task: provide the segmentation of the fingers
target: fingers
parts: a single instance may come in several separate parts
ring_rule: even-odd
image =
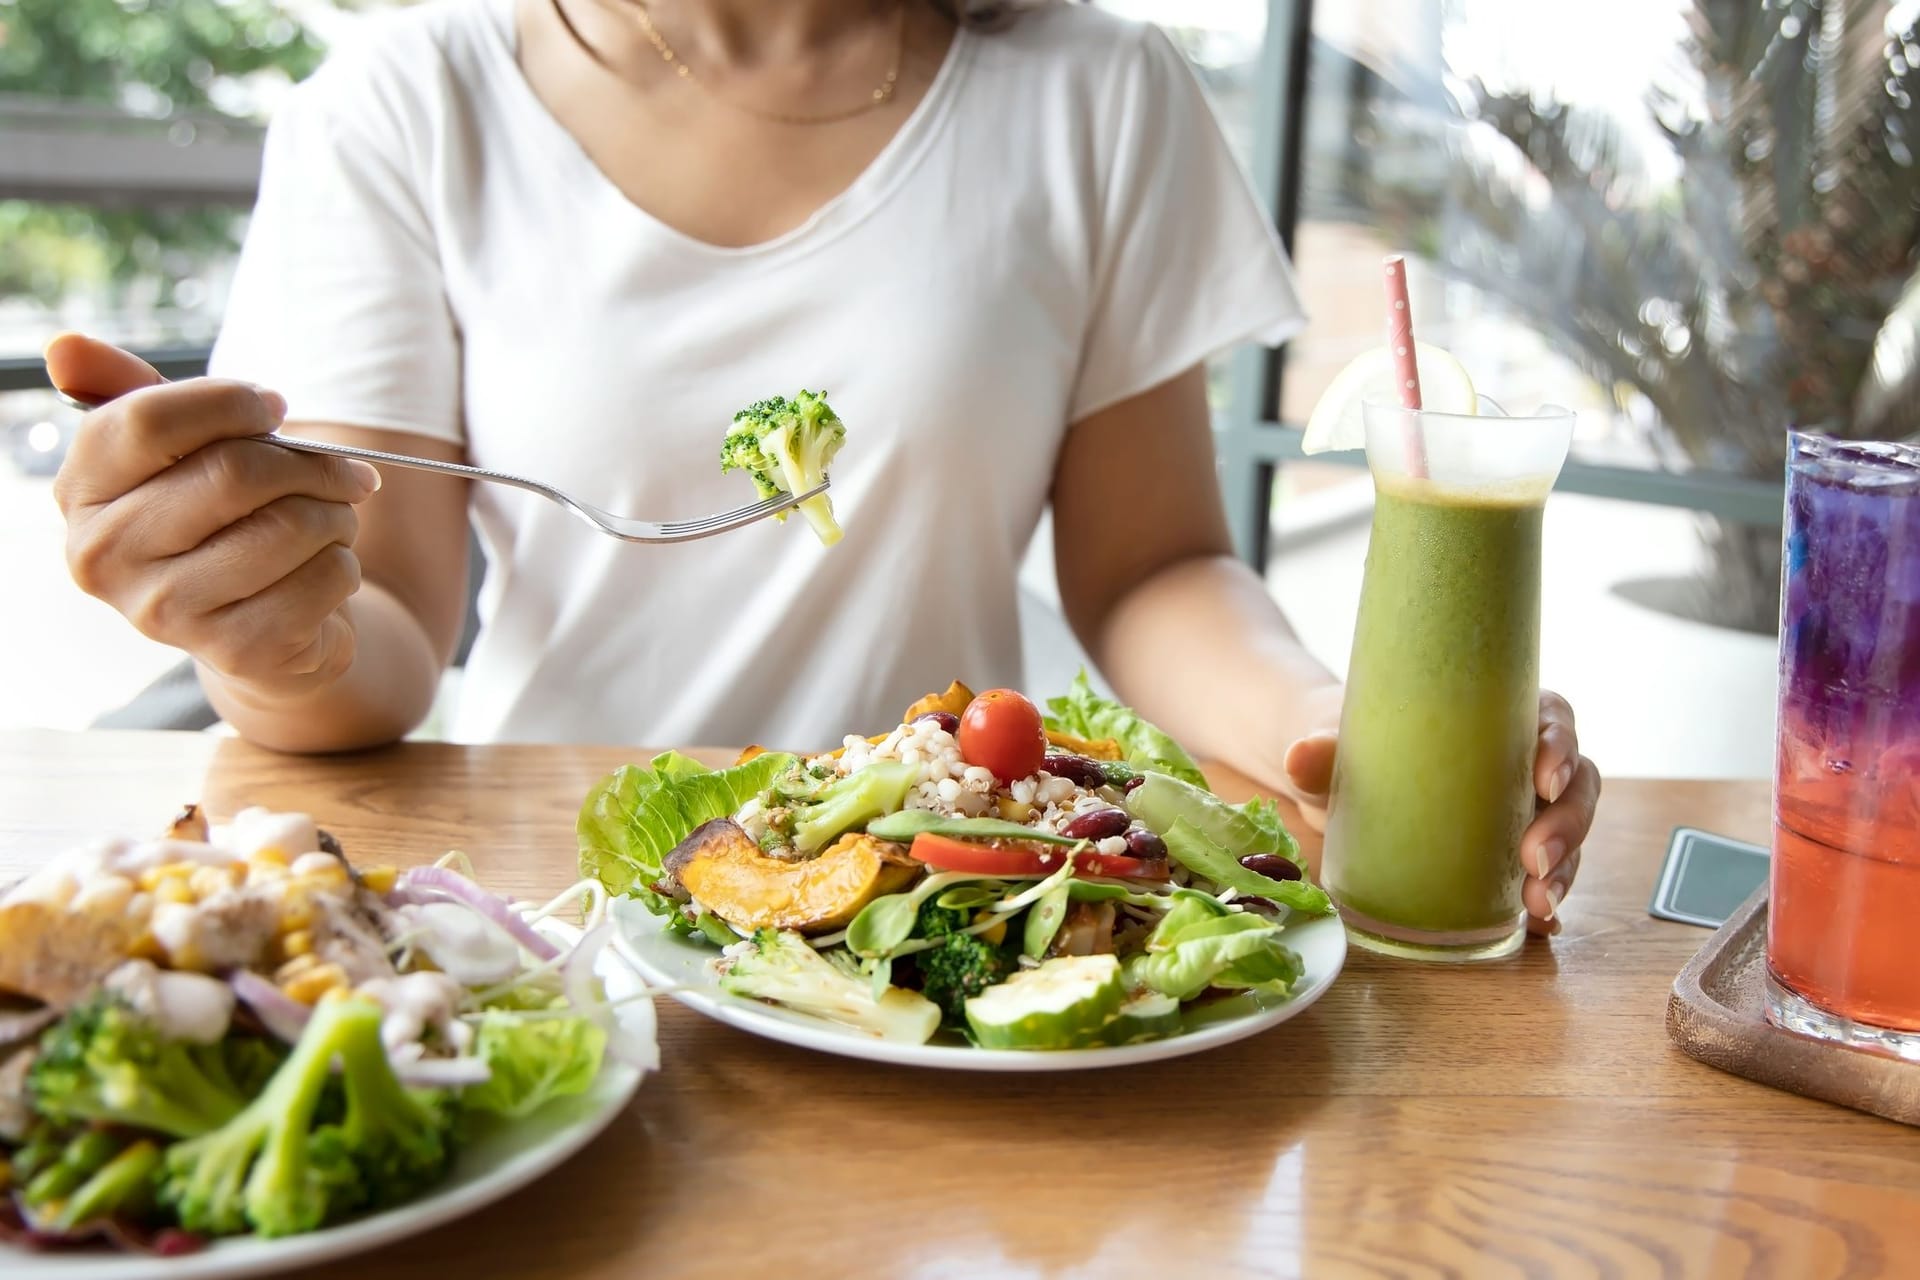
[[[350,549],[331,543],[271,586],[210,614],[209,634],[195,654],[223,674],[241,680],[263,680],[285,676],[338,675],[352,659],[351,628],[339,611],[361,585],[360,562]]]
[[[1321,803],[1330,789],[1337,737],[1333,731],[1320,731],[1295,741],[1288,749],[1282,764],[1289,780],[1304,799]]]
[[[1577,762],[1571,781],[1559,800],[1539,813],[1523,835],[1521,843],[1521,862],[1530,875],[1549,876],[1556,864],[1581,847],[1591,827],[1601,788],[1600,775],[1592,762],[1583,758]]]
[[[142,388],[93,411],[83,419],[54,485],[55,498],[66,513],[115,500],[173,465],[177,461],[218,440],[270,434],[283,420],[287,408],[281,396],[241,383],[207,378]]]
[[[1564,698],[1549,691],[1542,691],[1540,698],[1540,734],[1534,774],[1536,793],[1550,804],[1556,802],[1572,781],[1579,757],[1573,712]]]
[[[353,506],[294,494],[277,500],[223,528],[169,566],[169,572],[190,584],[181,590],[198,612],[210,612],[267,590],[332,545],[351,548],[358,534],[358,516]]]
[[[200,546],[215,534],[287,498],[299,497],[341,507],[363,501],[379,488],[378,471],[365,462],[297,453],[260,440],[221,440],[200,449],[100,512],[100,538],[140,547],[153,559],[177,556]]]
[[[132,354],[110,344],[75,333],[57,334],[44,348],[43,357],[49,380],[59,390],[82,399],[114,399],[138,388],[164,383],[164,379],[153,367]]]
[[[1559,909],[1577,875],[1581,859],[1581,851],[1577,848],[1558,862],[1546,877],[1529,875],[1523,884],[1522,897],[1529,919],[1529,928],[1537,933],[1555,934],[1559,932]]]

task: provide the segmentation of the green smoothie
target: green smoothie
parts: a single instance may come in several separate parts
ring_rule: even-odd
[[[1502,954],[1522,940],[1524,926],[1518,842],[1533,812],[1532,772],[1538,735],[1538,656],[1544,485],[1477,491],[1445,490],[1427,481],[1380,476],[1345,697],[1329,814],[1323,878],[1359,943],[1386,950],[1466,958]]]

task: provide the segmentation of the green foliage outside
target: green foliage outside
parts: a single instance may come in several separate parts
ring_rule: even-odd
[[[226,104],[247,100],[244,82],[262,76],[298,80],[319,64],[322,48],[284,6],[271,0],[0,0],[0,94],[94,103],[157,115],[181,111],[233,117]],[[244,214],[233,208],[116,209],[0,200],[0,296],[24,294],[50,306],[77,289],[96,290],[121,299],[137,284],[159,308],[174,305],[177,282],[235,251]]]

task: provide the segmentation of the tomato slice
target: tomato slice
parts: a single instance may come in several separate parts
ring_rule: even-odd
[[[910,848],[911,856],[935,869],[990,876],[1046,875],[1058,870],[1068,856],[1071,847],[1012,841],[967,841],[925,832],[915,836]],[[1085,851],[1075,859],[1077,869],[1085,875],[1133,879],[1166,880],[1169,868],[1165,859],[1147,859]]]

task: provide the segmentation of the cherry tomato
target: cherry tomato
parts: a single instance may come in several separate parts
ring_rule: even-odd
[[[990,876],[1045,875],[1057,871],[1070,852],[1068,846],[1010,841],[968,841],[924,832],[915,837],[910,847],[911,856],[935,869]],[[1075,858],[1077,872],[1088,876],[1165,881],[1169,871],[1167,860],[1102,854],[1086,850]]]
[[[1040,712],[1030,700],[1014,690],[998,689],[978,694],[967,707],[959,723],[958,742],[962,757],[968,762],[988,769],[1004,784],[1031,776],[1041,768],[1046,757],[1047,740]]]

